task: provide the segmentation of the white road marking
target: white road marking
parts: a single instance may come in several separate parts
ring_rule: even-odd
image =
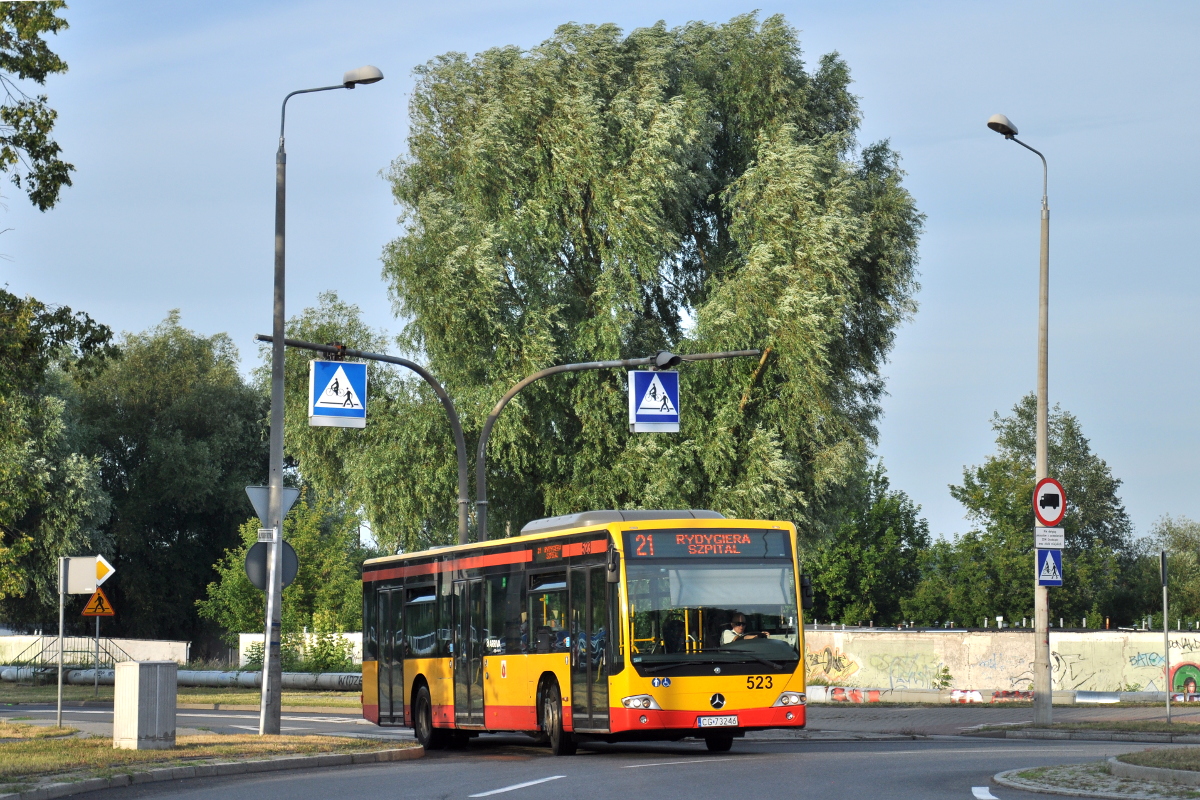
[[[660,766],[688,764],[700,763],[721,760],[725,759],[711,758],[704,759],[668,762],[660,762],[645,764],[628,765],[621,767],[626,769],[633,768],[638,768]]]
[[[517,784],[497,789],[475,794],[469,795],[470,798],[479,798],[512,791],[547,782],[567,777],[563,775],[558,775]]]
[[[984,786],[985,787],[972,787],[973,797],[977,800],[999,800],[990,791],[988,787]]]
[[[226,727],[228,727],[253,731],[258,731],[258,726],[236,725],[231,725]],[[302,727],[282,726],[281,730],[285,731],[294,730],[312,730],[308,727]]]

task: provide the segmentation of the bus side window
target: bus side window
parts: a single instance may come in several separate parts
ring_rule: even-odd
[[[530,650],[537,653],[568,652],[570,648],[569,635],[567,628],[567,608],[566,575],[562,572],[530,575],[530,587],[528,595],[527,612]]]

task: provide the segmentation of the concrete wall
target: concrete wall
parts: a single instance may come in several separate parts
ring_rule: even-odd
[[[180,641],[119,638],[100,637],[102,642],[110,641],[136,661],[174,661],[184,665],[189,660],[190,642]],[[0,637],[0,664],[9,664],[41,640],[47,643],[56,640],[57,636],[11,635]],[[69,637],[74,641],[89,637]],[[64,652],[70,652],[69,645]]]
[[[1015,691],[1032,689],[1033,630],[979,631],[858,630],[805,632],[807,674],[809,681],[836,686],[892,689],[972,689],[984,691]],[[1065,691],[1164,691],[1165,681],[1162,633],[1113,631],[1077,632],[1050,632],[1053,689]],[[1170,633],[1170,660],[1174,691],[1183,691],[1189,677],[1200,685],[1200,635],[1188,632]],[[938,685],[946,671],[950,677],[948,686]]]
[[[239,638],[239,666],[244,666],[248,660],[247,651],[249,646],[256,643],[260,645],[264,642],[264,633],[240,633]],[[350,643],[352,651],[351,656],[353,663],[362,663],[362,632],[348,632],[335,635]],[[317,635],[313,633],[304,634],[307,643],[314,641]]]

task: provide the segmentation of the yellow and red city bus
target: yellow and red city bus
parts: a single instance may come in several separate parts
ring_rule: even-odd
[[[579,741],[675,740],[702,737],[710,750],[725,751],[748,730],[804,727],[806,707],[802,610],[797,600],[809,591],[797,568],[795,526],[788,522],[727,519],[712,511],[595,511],[532,521],[517,537],[368,560],[363,567],[364,612],[363,714],[378,725],[411,726],[427,749],[461,744],[480,732],[521,731],[548,742],[555,754],[572,754]],[[745,619],[736,632],[734,618]]]

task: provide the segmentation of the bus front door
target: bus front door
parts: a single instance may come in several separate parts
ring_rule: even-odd
[[[606,650],[607,640],[606,607],[606,592],[608,588],[604,566],[572,567],[570,584],[571,600],[571,613],[572,717],[574,730],[609,731],[608,692]]]
[[[484,649],[482,639],[484,626],[483,613],[483,579],[471,579],[454,583],[454,607],[455,611],[454,640],[454,661],[455,711],[456,724],[462,726],[482,726],[484,722],[484,703],[482,658]]]

